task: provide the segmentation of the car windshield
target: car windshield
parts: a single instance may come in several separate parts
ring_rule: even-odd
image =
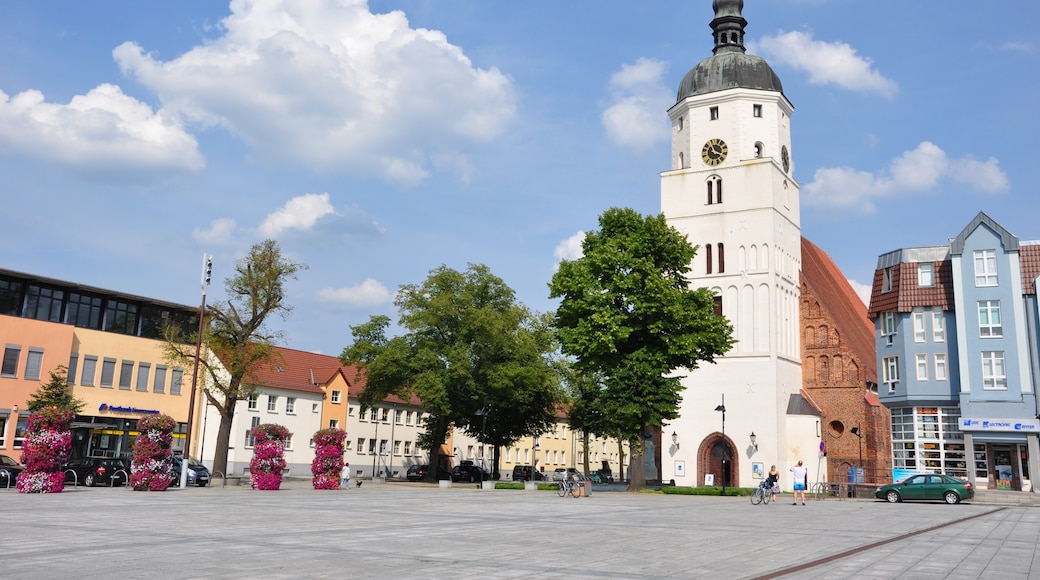
[[[19,466],[20,464],[12,458],[5,455],[0,455],[0,465],[15,466]]]

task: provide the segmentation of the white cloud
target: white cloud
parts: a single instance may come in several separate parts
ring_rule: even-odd
[[[805,204],[813,206],[850,209],[864,213],[872,213],[876,210],[875,201],[881,198],[930,192],[946,180],[963,184],[974,190],[989,193],[1005,192],[1010,186],[1007,176],[1000,168],[998,160],[991,158],[983,162],[970,157],[950,160],[942,149],[930,142],[924,141],[914,150],[905,152],[891,162],[887,170],[875,174],[846,167],[823,168],[816,171],[812,182],[804,186]]]
[[[613,74],[610,83],[611,95],[609,104],[602,114],[601,121],[609,139],[619,146],[637,151],[641,151],[668,139],[668,125],[662,113],[673,103],[672,94],[662,81],[667,64],[660,61],[640,57],[635,64],[622,65],[621,70]]]
[[[42,92],[28,90],[11,97],[0,90],[0,148],[42,159],[82,172],[98,175],[112,172],[144,175],[186,171],[197,172],[205,166],[193,136],[185,132],[178,119],[164,110],[153,111],[150,106],[124,94],[119,87],[103,83],[84,95],[74,96],[67,105],[47,103]]]
[[[161,61],[134,42],[125,42],[112,52],[121,69],[157,93],[166,108],[202,124],[222,127],[248,144],[257,163],[299,164],[323,171],[371,173],[402,186],[412,186],[427,178],[432,153],[459,152],[467,145],[496,138],[516,114],[516,98],[512,81],[496,68],[479,69],[439,31],[411,28],[404,13],[371,14],[365,0],[271,0],[231,2],[231,14],[221,22],[224,35],[168,61]]]
[[[354,308],[369,307],[381,305],[390,301],[391,295],[387,288],[377,281],[370,278],[360,284],[350,287],[336,288],[338,289],[328,288],[320,289],[317,294],[320,299],[330,302],[334,302]]]
[[[582,231],[578,231],[577,233],[559,243],[554,250],[555,263],[554,266],[554,271],[558,270],[559,264],[562,260],[575,260],[582,257],[583,253],[582,244],[586,236],[586,232]]]
[[[212,221],[209,228],[204,230],[203,229],[195,228],[192,235],[193,239],[200,245],[230,245],[234,241],[233,237],[237,228],[237,224],[236,220],[229,218],[219,218]]]
[[[306,231],[313,227],[318,220],[327,215],[336,213],[329,201],[329,193],[321,194],[307,194],[290,199],[283,207],[270,214],[258,228],[258,232],[265,238],[277,238],[282,232],[292,229]]]
[[[868,307],[872,290],[872,285],[868,284],[864,284],[851,279],[847,279],[852,288],[857,295],[863,302]]]
[[[872,59],[858,55],[856,49],[845,43],[839,42],[830,43],[814,40],[810,34],[795,31],[789,32],[780,31],[776,36],[763,36],[758,42],[749,43],[749,49],[775,64],[783,64],[808,73],[810,82],[819,85],[834,85],[852,91],[877,93],[891,99],[898,91],[897,84],[874,69]]]

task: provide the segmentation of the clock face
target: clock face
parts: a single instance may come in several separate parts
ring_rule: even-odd
[[[702,159],[708,166],[717,166],[725,160],[728,152],[728,148],[725,142],[720,139],[716,138],[708,141],[702,149]]]
[[[782,146],[781,153],[781,159],[783,168],[785,172],[789,172],[790,166],[790,159],[788,150],[786,146]]]

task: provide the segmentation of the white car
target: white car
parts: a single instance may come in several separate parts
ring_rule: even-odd
[[[556,468],[552,477],[553,481],[562,481],[566,479],[573,479],[575,475],[580,479],[584,479],[580,472],[576,468],[571,467],[571,468]]]

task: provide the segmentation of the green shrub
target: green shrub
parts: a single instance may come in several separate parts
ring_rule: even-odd
[[[668,486],[660,488],[659,492],[666,494],[691,495],[714,496],[721,496],[722,488],[715,486],[685,487],[672,486]],[[726,496],[751,496],[754,492],[754,488],[739,488],[726,487]]]

